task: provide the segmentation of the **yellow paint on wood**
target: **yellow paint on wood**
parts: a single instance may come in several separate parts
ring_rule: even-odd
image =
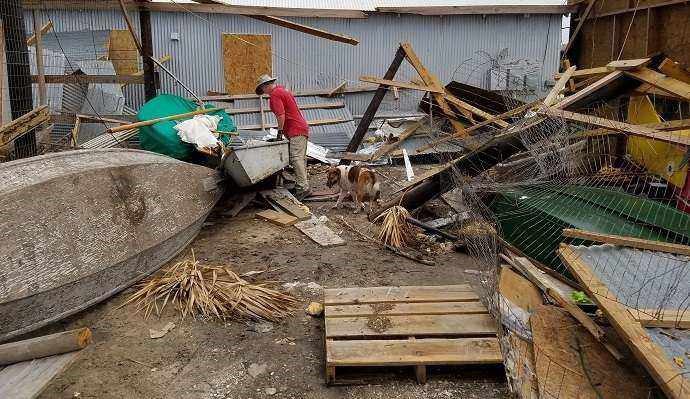
[[[650,172],[663,178],[678,188],[682,188],[685,184],[688,167],[677,170],[687,149],[680,146],[656,140],[634,136],[629,136],[627,142],[627,151],[635,162],[641,165]],[[630,97],[628,112],[628,122],[632,124],[659,123],[661,119],[656,112],[652,103],[647,96]],[[679,137],[690,137],[690,130],[680,130],[672,132]]]
[[[223,34],[222,40],[223,63],[225,82],[225,89],[228,94],[241,94],[254,93],[256,82],[258,77],[263,74],[272,74],[272,40],[271,35],[253,34]]]

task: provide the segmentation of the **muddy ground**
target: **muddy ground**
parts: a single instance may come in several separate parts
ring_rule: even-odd
[[[242,399],[274,397],[279,398],[508,398],[502,367],[442,367],[429,369],[429,382],[425,385],[417,385],[411,368],[360,370],[337,375],[355,384],[327,387],[324,382],[323,319],[306,315],[303,310],[310,301],[321,301],[322,295],[320,288],[398,285],[441,285],[465,282],[462,271],[473,267],[472,259],[461,253],[434,248],[428,256],[436,261],[436,266],[426,266],[395,255],[362,239],[338,221],[342,215],[364,232],[374,232],[363,214],[353,216],[350,209],[330,210],[332,203],[310,203],[313,213],[329,217],[329,226],[348,242],[345,246],[323,249],[293,227],[279,227],[253,217],[266,206],[255,203],[233,218],[222,215],[229,204],[221,202],[191,246],[199,260],[207,264],[227,264],[240,273],[256,270],[270,270],[263,277],[294,284],[293,293],[301,298],[301,307],[282,324],[262,325],[245,321],[183,320],[170,307],[159,317],[146,319],[131,306],[119,307],[134,290],[130,288],[95,307],[39,331],[36,335],[85,326],[92,328],[94,341],[72,366],[51,383],[40,398],[233,398]],[[390,167],[378,169],[389,178],[386,190],[391,191],[391,181],[402,181],[403,169]],[[161,339],[149,339],[149,328],[161,329],[169,321],[177,326]],[[324,189],[324,168],[311,167],[313,188]],[[189,256],[188,249],[180,256]]]

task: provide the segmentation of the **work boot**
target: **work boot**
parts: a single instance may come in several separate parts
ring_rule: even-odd
[[[311,191],[308,189],[305,190],[301,189],[296,189],[294,195],[297,200],[301,201],[305,198],[311,195]]]

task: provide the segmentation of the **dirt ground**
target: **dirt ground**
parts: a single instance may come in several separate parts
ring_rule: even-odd
[[[330,210],[332,203],[309,203],[312,210],[317,216],[326,215],[332,229],[347,241],[347,245],[323,249],[293,227],[279,227],[253,217],[263,206],[255,203],[233,218],[222,215],[228,204],[221,202],[191,246],[199,260],[207,264],[227,264],[240,273],[256,270],[270,270],[261,277],[293,284],[292,292],[301,299],[301,306],[294,315],[280,324],[259,324],[247,321],[181,320],[170,307],[160,316],[146,319],[131,306],[119,307],[134,290],[129,289],[96,306],[42,330],[40,334],[87,326],[93,330],[94,343],[85,350],[74,364],[50,384],[40,398],[267,398],[509,398],[502,367],[450,367],[430,368],[428,384],[417,385],[412,368],[394,368],[357,371],[337,376],[349,379],[354,385],[325,386],[324,380],[323,319],[306,315],[303,310],[309,302],[322,300],[322,288],[398,285],[445,285],[465,282],[462,270],[472,268],[472,258],[450,250],[427,254],[436,261],[436,266],[426,266],[395,255],[360,238],[339,221],[341,215],[362,230],[373,233],[372,226],[363,214],[354,216],[351,209]],[[177,326],[161,339],[149,339],[149,329],[160,329],[170,321]],[[311,169],[314,189],[324,188],[324,169],[318,166]],[[402,181],[402,168],[378,168],[392,181]],[[190,255],[187,248],[181,256]]]

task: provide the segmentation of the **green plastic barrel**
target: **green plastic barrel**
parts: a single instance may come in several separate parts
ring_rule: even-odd
[[[186,161],[190,160],[196,151],[193,145],[181,141],[174,126],[185,119],[173,121],[165,121],[139,128],[140,145],[142,149],[166,155],[177,159]],[[157,96],[143,105],[137,115],[137,120],[142,121],[174,115],[193,111],[197,109],[197,104],[184,98],[168,94],[163,94]],[[232,117],[222,110],[209,113],[209,115],[216,115],[222,118],[218,126],[218,131],[229,132],[236,131],[236,126]],[[222,135],[221,140],[227,143],[229,139],[227,135]],[[212,104],[205,104],[204,108],[213,108]]]

